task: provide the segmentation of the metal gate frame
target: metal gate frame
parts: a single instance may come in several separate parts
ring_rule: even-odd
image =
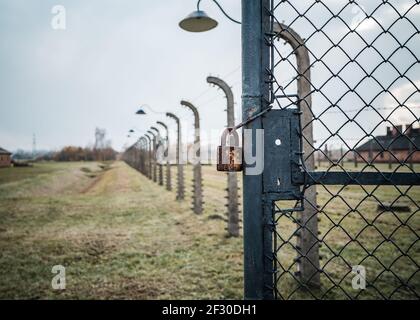
[[[300,102],[298,100],[294,109],[272,110],[244,126],[245,129],[252,129],[254,142],[256,129],[264,129],[264,172],[260,175],[247,175],[247,170],[250,166],[246,163],[243,178],[243,202],[244,258],[244,299],[269,299],[278,298],[275,288],[277,267],[274,235],[276,223],[274,216],[276,209],[275,200],[297,200],[299,205],[289,210],[294,211],[303,211],[305,206],[305,189],[319,184],[330,185],[420,185],[420,175],[416,173],[372,172],[320,172],[306,166],[302,156],[303,150]],[[272,76],[272,63],[271,59],[274,41],[276,37],[275,20],[272,14],[273,0],[254,1],[242,0],[242,116],[243,122],[271,106],[274,100],[271,90]],[[279,148],[274,148],[274,140],[279,138],[282,142]],[[306,229],[306,224],[301,221],[295,221],[301,229]],[[256,145],[252,145],[253,153]],[[318,235],[311,235],[317,239]]]

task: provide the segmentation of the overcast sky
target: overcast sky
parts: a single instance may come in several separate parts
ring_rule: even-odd
[[[157,112],[171,111],[183,118],[192,126],[192,115],[179,104],[181,99],[191,100],[199,106],[204,128],[222,128],[226,121],[224,95],[206,83],[206,78],[209,74],[223,76],[234,88],[236,101],[240,100],[240,26],[223,19],[215,6],[208,1],[203,1],[206,11],[220,22],[219,27],[207,33],[199,34],[188,33],[178,27],[178,22],[196,8],[195,0],[164,0],[160,1],[130,0],[0,0],[0,146],[11,150],[32,148],[32,134],[36,133],[37,149],[59,148],[68,144],[84,146],[94,141],[94,127],[105,128],[116,149],[120,149],[127,140],[126,134],[130,128],[146,129],[157,120],[162,120],[173,126],[171,120],[162,115],[139,117],[134,114],[140,105],[147,103]],[[51,28],[52,6],[62,4],[66,9],[66,30],[55,30]],[[240,1],[221,1],[228,12],[240,20]]]
[[[115,149],[121,150],[124,144],[134,142],[135,137],[127,139],[128,129],[134,129],[142,133],[158,120],[162,120],[174,128],[174,122],[161,114],[151,114],[141,117],[134,114],[141,104],[147,104],[156,112],[172,112],[180,116],[188,128],[192,128],[192,114],[179,105],[181,99],[190,100],[198,107],[201,115],[203,132],[222,129],[226,122],[224,94],[205,83],[209,74],[220,76],[233,86],[236,104],[236,119],[240,116],[241,69],[240,26],[227,20],[211,1],[202,1],[202,9],[219,21],[219,26],[210,32],[196,34],[185,32],[178,27],[178,22],[196,8],[196,0],[163,0],[159,1],[131,0],[0,0],[0,146],[10,150],[32,149],[32,134],[36,135],[38,149],[57,149],[66,145],[84,146],[94,142],[95,126],[106,129]],[[418,118],[420,96],[418,92],[420,72],[419,64],[407,48],[420,58],[419,35],[406,19],[396,24],[391,31],[402,43],[408,40],[405,48],[392,55],[391,63],[399,70],[406,71],[412,83],[401,78],[389,90],[413,110]],[[339,98],[349,88],[335,79],[323,87],[323,95],[313,94],[315,113],[319,114],[333,103],[345,110],[363,109],[364,103],[354,94]],[[309,38],[315,28],[304,18],[295,19],[297,13],[287,2],[277,9],[276,15],[280,21],[288,23],[305,38]],[[307,45],[311,50],[311,62],[322,55],[332,44],[320,33],[308,40]],[[391,1],[400,13],[410,10],[407,16],[419,27],[420,5],[410,9],[415,0]],[[318,3],[306,15],[318,28],[329,20],[331,13]],[[66,30],[55,30],[50,26],[54,15],[50,10],[56,5],[63,5],[66,10]],[[340,70],[348,59],[340,50],[334,49],[323,58],[333,71]],[[390,64],[383,64],[374,74],[383,85],[388,85],[399,76]],[[358,26],[358,33],[370,40],[382,32],[378,24],[370,18]],[[342,71],[341,76],[351,87],[364,76],[359,66],[351,64]],[[400,45],[388,34],[380,37],[375,46],[387,57]],[[367,71],[371,71],[382,61],[376,52],[369,50],[357,59]],[[374,16],[384,26],[389,27],[398,15],[390,6],[384,5]],[[331,75],[322,63],[316,63],[311,70],[314,86],[321,86]],[[336,18],[323,29],[336,41],[349,31]],[[356,35],[340,43],[350,56],[355,56],[365,45]],[[367,79],[357,90],[368,101],[382,89],[371,79]],[[358,121],[371,130],[380,120],[379,115],[371,110],[360,114]],[[235,18],[240,20],[240,0],[219,0],[224,8]],[[347,119],[338,113],[331,112],[322,118],[331,129],[338,128]],[[350,25],[357,23],[360,10],[349,7],[339,15]],[[285,84],[294,74],[287,62],[276,70],[279,81]],[[398,105],[386,92],[373,101],[373,105],[380,108]],[[350,124],[340,131],[350,139],[364,133]],[[330,135],[319,121],[315,126],[315,138],[319,141]],[[333,12],[338,12],[347,1],[325,0]],[[382,0],[360,1],[367,12],[372,12]],[[413,122],[413,114],[395,114],[393,122]],[[299,12],[305,12],[312,1],[291,1]],[[278,44],[282,54],[287,54],[287,46]],[[380,114],[385,117],[389,111],[381,109]],[[377,133],[384,132],[384,126],[379,126]],[[287,89],[292,92],[296,88],[291,85]]]

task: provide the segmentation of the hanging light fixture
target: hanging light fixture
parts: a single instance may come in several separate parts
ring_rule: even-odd
[[[185,18],[179,23],[179,26],[183,29],[190,32],[201,32],[208,31],[214,28],[218,25],[217,21],[209,17],[205,12],[200,10],[195,10],[197,11],[194,11]]]
[[[197,10],[194,11],[181,21],[180,21],[179,25],[183,30],[191,32],[202,32],[211,30],[218,26],[218,22],[210,17],[204,11],[200,10],[200,4],[201,0],[197,0]],[[213,1],[219,8],[224,15],[233,22],[240,24],[240,22],[232,18],[227,14],[219,3],[215,0]]]

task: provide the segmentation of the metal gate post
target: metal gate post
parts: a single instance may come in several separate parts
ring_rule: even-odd
[[[166,136],[165,141],[166,139],[166,144],[165,153],[167,158],[166,165],[166,188],[169,192],[170,191],[172,190],[171,185],[171,174],[169,156],[169,146],[170,148],[169,139],[169,133],[167,125],[160,121],[157,121],[157,124],[161,125],[166,131]]]
[[[167,117],[169,117],[175,120],[177,124],[177,132],[176,153],[176,160],[178,168],[177,173],[177,193],[176,200],[183,200],[184,198],[184,178],[183,167],[183,163],[181,163],[180,151],[181,145],[182,147],[181,136],[181,130],[180,119],[172,113],[166,113]]]
[[[227,197],[228,201],[227,208],[228,206],[228,231],[229,235],[235,237],[239,236],[239,228],[238,191],[237,172],[227,172],[228,184],[228,189],[227,187],[228,195]],[[219,78],[211,76],[207,77],[207,82],[215,85],[219,87],[225,93],[227,101],[227,127],[235,127],[234,108],[234,100],[233,93],[231,89],[226,82]]]
[[[312,117],[313,117],[312,108],[310,60],[308,50],[305,45],[305,41],[291,28],[276,22],[273,26],[275,33],[289,44],[292,48],[296,57],[297,70],[298,74],[297,85],[297,92],[299,99],[299,105],[302,112],[301,121],[303,139],[303,149],[305,161],[305,166],[308,171],[315,171],[315,166],[314,147]],[[318,224],[316,190],[316,186],[310,186],[305,190],[304,203],[304,209],[300,214],[299,220],[302,227],[297,238],[297,247],[301,249],[298,253],[298,274],[304,285],[310,285],[316,287],[320,286],[319,260]]]
[[[195,131],[194,138],[194,143],[193,148],[198,147],[194,156],[195,157],[193,167],[193,211],[197,214],[201,214],[203,210],[202,180],[201,163],[200,129],[200,125],[199,114],[197,109],[194,105],[187,101],[182,100],[180,104],[188,108],[193,111],[195,121],[194,122]]]
[[[269,65],[269,48],[264,41],[264,35],[269,29],[269,17],[268,12],[269,0],[254,1],[242,0],[242,116],[243,120],[267,107],[269,89],[265,87],[267,85],[264,67]],[[263,175],[246,175],[248,165],[245,162],[243,176],[243,222],[244,244],[244,299],[261,299],[265,297],[265,272],[267,268],[272,274],[272,265],[266,265],[264,254],[264,242],[266,237],[271,238],[271,233],[264,222],[263,209]],[[262,128],[262,120],[258,118],[246,125],[244,129],[252,129],[255,137],[255,131]]]

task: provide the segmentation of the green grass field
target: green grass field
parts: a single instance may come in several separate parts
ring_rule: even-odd
[[[59,299],[208,299],[239,299],[243,297],[243,257],[242,238],[227,238],[225,228],[226,176],[209,166],[203,166],[205,213],[199,217],[191,212],[191,168],[186,168],[187,198],[184,202],[175,202],[175,192],[168,192],[122,162],[106,163],[52,163],[36,163],[34,167],[0,169],[0,298]],[[335,187],[318,187],[320,209],[320,235],[327,244],[321,247],[322,265],[330,277],[321,276],[322,286],[317,295],[333,299],[347,297],[338,286],[334,288],[331,279],[338,282],[352,296],[362,298],[381,298],[375,288],[389,296],[402,299],[413,298],[413,292],[405,289],[395,291],[399,283],[390,271],[383,272],[384,267],[395,273],[419,294],[420,275],[414,262],[420,265],[420,253],[418,235],[420,224],[418,209],[420,194],[418,189],[404,187],[407,196],[401,197],[396,187],[365,188],[349,186],[341,190]],[[351,288],[351,273],[341,257],[334,257],[334,250],[350,264],[366,265],[368,281],[374,281],[375,287],[359,292]],[[312,298],[306,292],[295,291],[296,283],[289,274],[285,274],[278,285],[279,290],[288,298]],[[397,214],[376,211],[377,199],[391,201],[396,199],[409,205],[411,211]],[[59,291],[51,289],[51,268],[55,265],[66,266],[66,290]],[[282,263],[293,272],[296,266],[293,262],[296,253],[289,245],[278,253]],[[281,217],[277,229],[286,238],[295,230],[295,225],[287,217]],[[360,247],[360,243],[375,256],[366,257],[367,253]],[[349,243],[350,237],[356,237],[359,243]],[[383,242],[383,236],[389,237],[392,241]],[[349,208],[358,209],[349,213]]]
[[[101,169],[97,163],[38,163],[32,168],[9,168],[0,170],[0,298],[50,299],[54,298],[145,299],[179,298],[183,299],[226,298],[242,298],[242,238],[226,238],[224,220],[208,218],[214,214],[224,217],[225,192],[218,190],[226,178],[208,166],[205,170],[206,213],[200,217],[189,211],[191,201],[176,202],[174,192],[167,192],[122,162],[114,162],[110,168]],[[51,290],[51,268],[55,265],[66,266],[66,291]],[[192,187],[186,187],[189,194]]]
[[[282,297],[292,299],[308,298],[337,299],[419,299],[420,292],[420,188],[416,186],[319,186],[317,188],[317,196],[319,232],[318,238],[322,240],[320,251],[320,266],[324,271],[321,275],[321,289],[308,291],[296,290],[299,286],[293,274],[297,266],[295,249],[296,239],[292,235],[296,229],[296,225],[291,217],[287,215],[277,214],[278,245],[283,247],[278,255],[279,263],[278,290]],[[360,165],[357,169],[352,162],[343,164],[346,171],[384,171],[407,172],[409,168],[393,164],[390,169],[387,164],[375,164],[374,168]],[[356,275],[351,272],[351,266],[362,265],[366,270],[366,277],[368,284],[366,290],[353,290],[352,285],[352,278]],[[410,211],[401,211],[377,208],[379,204],[402,206],[408,207]],[[322,171],[330,170],[336,171],[343,170],[338,168],[330,168],[330,164],[323,162],[317,170]],[[420,167],[417,163],[414,167],[415,172],[420,172]],[[293,208],[293,203],[289,205],[280,209]],[[295,211],[292,216],[296,220],[299,216]]]

